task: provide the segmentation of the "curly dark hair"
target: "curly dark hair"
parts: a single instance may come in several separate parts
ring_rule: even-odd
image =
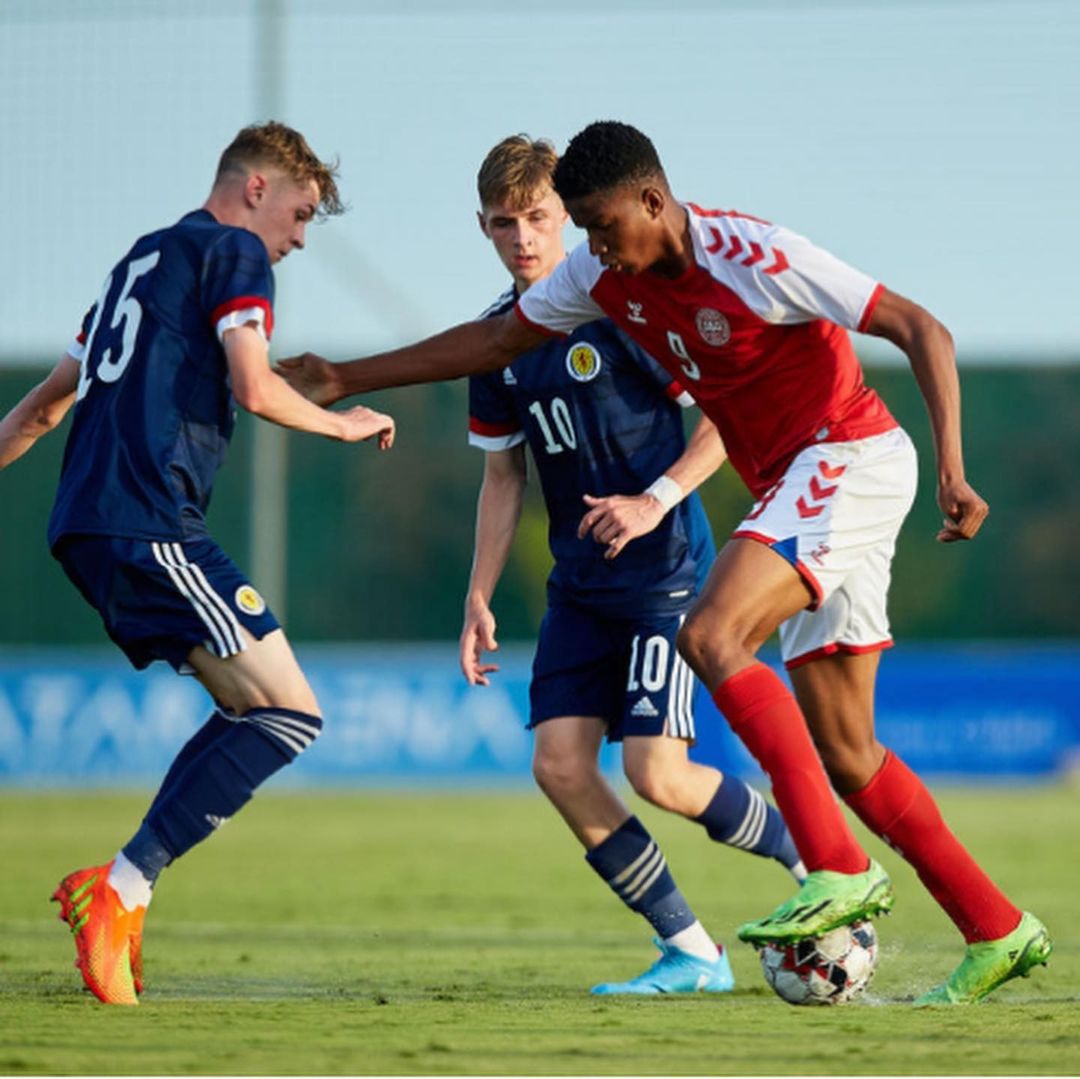
[[[554,184],[557,192],[564,202],[614,188],[625,183],[665,175],[655,147],[648,137],[630,125],[615,121],[597,121],[589,125],[572,138],[554,171]]]

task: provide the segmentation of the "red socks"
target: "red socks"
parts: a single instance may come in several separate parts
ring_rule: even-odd
[[[1021,911],[1008,900],[982,870],[946,826],[932,797],[922,781],[897,757],[889,751],[881,768],[864,788],[844,798],[848,805],[868,827],[893,847],[912,865],[922,882],[956,925],[968,943],[997,939],[1013,931],[1019,923]]]
[[[808,872],[824,869],[846,873],[862,873],[870,861],[852,833],[831,788],[801,712],[791,692],[770,668],[758,661],[720,683],[712,697],[730,725],[771,779],[774,796]]]
[[[732,727],[771,779],[774,796],[807,869],[856,873],[864,871],[869,860],[852,833],[836,801],[798,705],[780,678],[766,665],[757,662],[723,682],[712,696]],[[864,788],[844,799],[870,830],[883,838],[913,866],[921,881],[957,926],[968,943],[998,939],[1015,930],[1022,914],[991,881],[946,826],[925,784],[897,757],[889,751],[881,768]]]

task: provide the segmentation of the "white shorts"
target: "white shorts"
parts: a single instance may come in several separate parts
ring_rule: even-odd
[[[816,444],[795,457],[782,479],[763,496],[731,538],[751,538],[768,545],[797,569],[813,596],[807,609],[784,621],[779,630],[782,657],[788,669],[836,652],[859,653],[884,649],[892,644],[886,608],[891,563],[899,530],[913,502],[917,483],[917,453],[908,435],[900,428],[858,441]]]

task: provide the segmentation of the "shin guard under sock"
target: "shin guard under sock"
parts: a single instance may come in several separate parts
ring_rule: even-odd
[[[636,817],[631,816],[609,836],[585,855],[587,861],[629,909],[643,916],[665,940],[697,923],[697,919],[673,879],[661,850],[648,832]]]
[[[956,925],[968,943],[998,939],[1013,931],[1019,923],[1022,912],[1009,901],[978,865],[946,825],[931,794],[919,778],[892,752],[888,750],[884,763],[866,786],[844,799],[868,828],[880,836],[912,865],[923,884]]]
[[[284,708],[260,708],[235,716],[219,713],[227,721],[224,729],[216,726],[216,736],[207,738],[201,752],[190,754],[186,766],[162,787],[143,823],[158,837],[175,860],[233,816],[251,797],[256,788],[273,774],[289,763],[319,735],[323,724],[320,717]]]
[[[757,662],[720,683],[712,697],[734,730],[770,778],[775,799],[808,872],[830,870],[845,873],[865,872],[870,861],[854,836],[836,800],[802,714],[794,698],[781,679],[766,665]]]

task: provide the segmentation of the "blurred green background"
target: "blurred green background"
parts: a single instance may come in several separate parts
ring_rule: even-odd
[[[351,212],[310,234],[308,251],[279,265],[273,356],[315,348],[336,359],[394,347],[478,313],[506,287],[506,274],[476,226],[475,170],[491,145],[515,130],[565,141],[589,121],[610,116],[635,123],[654,137],[677,195],[781,222],[936,313],[959,342],[969,476],[993,510],[976,544],[941,547],[927,423],[914,381],[898,353],[873,337],[857,339],[870,377],[920,446],[923,467],[919,498],[900,543],[890,601],[897,638],[1073,639],[1080,575],[1070,549],[1080,530],[1080,354],[1073,313],[1080,143],[1063,135],[1078,128],[1080,7],[1069,0],[955,0],[927,5],[893,0],[676,0],[555,0],[529,11],[490,0],[451,5],[425,0],[5,0],[0,4],[0,137],[11,159],[0,180],[10,220],[0,285],[0,414],[16,401],[67,343],[107,272],[135,236],[175,219],[203,201],[220,151],[244,123],[275,116],[301,129],[321,156],[340,156],[342,190]],[[483,454],[466,446],[465,385],[458,383],[373,396],[399,419],[399,445],[389,454],[286,434],[287,469],[276,464],[275,442],[244,416],[210,513],[213,532],[273,602],[295,640],[452,640],[458,633]],[[0,644],[102,642],[94,617],[46,554],[43,538],[64,439],[59,433],[0,475]],[[502,639],[532,639],[541,612],[548,561],[543,509],[533,491],[496,603]],[[726,470],[703,491],[719,539],[745,514],[749,499]],[[283,585],[273,521],[289,520]],[[254,486],[251,456],[257,442],[271,482]],[[251,505],[267,518],[253,544]]]
[[[933,455],[925,412],[913,376],[903,367],[870,367],[866,379],[879,391],[919,446],[921,482],[917,501],[900,540],[891,595],[893,630],[898,639],[1043,639],[1075,636],[1080,573],[1073,549],[1080,532],[1080,487],[1073,474],[1080,457],[1080,367],[1073,365],[1018,367],[969,364],[962,369],[965,443],[969,479],[990,503],[992,515],[975,543],[950,547],[933,541],[941,517],[934,500]],[[388,454],[299,435],[288,435],[287,623],[295,640],[444,640],[456,636],[471,557],[474,510],[484,455],[466,444],[466,387],[462,381],[374,394],[366,401],[396,415],[399,442]],[[0,643],[101,643],[98,622],[46,552],[45,535],[67,424],[3,474],[1,491],[4,526],[0,531]],[[546,520],[534,483],[516,543],[495,600],[503,640],[532,638],[542,612],[547,569]],[[249,498],[253,420],[245,414],[216,488],[209,521],[215,536],[241,566],[249,566]],[[719,543],[749,508],[749,498],[735,474],[725,467],[702,491]],[[0,370],[0,404],[14,403],[42,374]]]

